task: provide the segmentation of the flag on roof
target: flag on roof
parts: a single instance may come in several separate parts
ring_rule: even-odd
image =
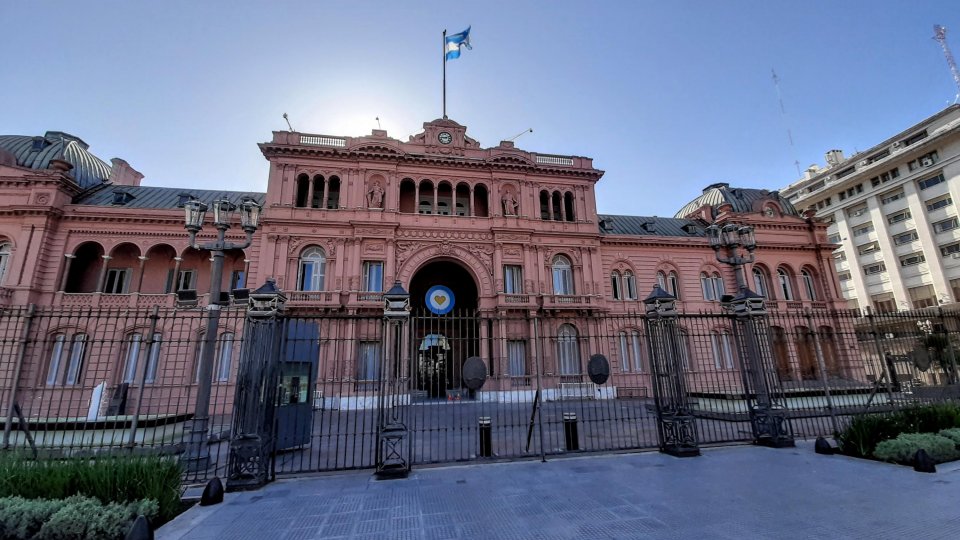
[[[460,55],[461,47],[465,47],[470,50],[472,50],[469,39],[470,27],[462,32],[445,37],[445,60],[457,59]]]

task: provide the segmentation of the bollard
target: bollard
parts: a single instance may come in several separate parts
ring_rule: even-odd
[[[579,441],[578,434],[577,417],[576,413],[563,413],[563,425],[565,442],[567,451],[575,451],[579,450]]]
[[[491,418],[485,416],[483,417],[479,417],[479,457],[492,457],[492,435]]]

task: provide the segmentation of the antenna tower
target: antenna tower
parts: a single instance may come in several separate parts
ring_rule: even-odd
[[[797,156],[796,150],[789,125],[786,115],[779,83],[779,78],[773,69],[771,69],[773,83],[776,89],[780,110],[780,115],[788,136],[788,140],[790,145],[792,154],[794,158],[794,164],[799,178],[801,176],[800,165]]]
[[[933,39],[939,42],[944,52],[945,57],[949,67],[958,91],[954,101],[956,103],[960,98],[960,71],[958,71],[957,65],[955,60],[946,41],[946,28],[939,25],[934,25],[934,35]]]

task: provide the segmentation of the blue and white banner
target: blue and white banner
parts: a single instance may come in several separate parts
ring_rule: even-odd
[[[445,37],[445,59],[450,60],[458,58],[460,55],[461,47],[465,46],[468,50],[472,50],[469,39],[470,27],[462,32]]]
[[[442,285],[438,285],[430,288],[427,293],[425,300],[427,308],[436,315],[444,315],[448,313],[453,309],[455,302],[455,298],[453,292],[448,288]]]

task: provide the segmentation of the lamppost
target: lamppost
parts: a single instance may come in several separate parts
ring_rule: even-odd
[[[724,225],[713,224],[706,229],[709,241],[719,262],[733,266],[739,291],[731,298],[725,298],[725,303],[735,316],[738,341],[741,361],[741,371],[755,444],[776,447],[794,446],[794,442],[783,404],[783,394],[778,376],[774,367],[768,325],[765,299],[748,288],[744,265],[754,262],[756,243],[753,227],[729,223]]]
[[[196,200],[188,201],[185,205],[185,228],[188,232],[190,248],[212,252],[212,261],[210,291],[206,309],[208,314],[199,367],[199,382],[195,410],[189,433],[185,458],[187,469],[191,471],[207,470],[209,463],[209,451],[206,443],[209,430],[209,410],[215,345],[220,315],[220,299],[224,252],[233,249],[244,249],[250,246],[254,233],[258,227],[262,209],[253,199],[246,198],[238,205],[226,200],[217,200],[212,203],[213,223],[217,230],[217,239],[212,242],[196,244],[196,236],[202,229],[208,205]],[[227,242],[224,237],[230,228],[232,213],[237,210],[240,214],[240,224],[246,235],[245,241],[241,243]]]
[[[384,361],[379,373],[378,420],[378,438],[376,452],[375,474],[381,478],[394,478],[407,476],[410,470],[410,461],[411,447],[408,430],[398,406],[400,405],[399,394],[402,390],[404,373],[402,348],[403,342],[403,329],[410,316],[410,295],[398,280],[383,296],[385,303],[384,309],[385,335]]]

